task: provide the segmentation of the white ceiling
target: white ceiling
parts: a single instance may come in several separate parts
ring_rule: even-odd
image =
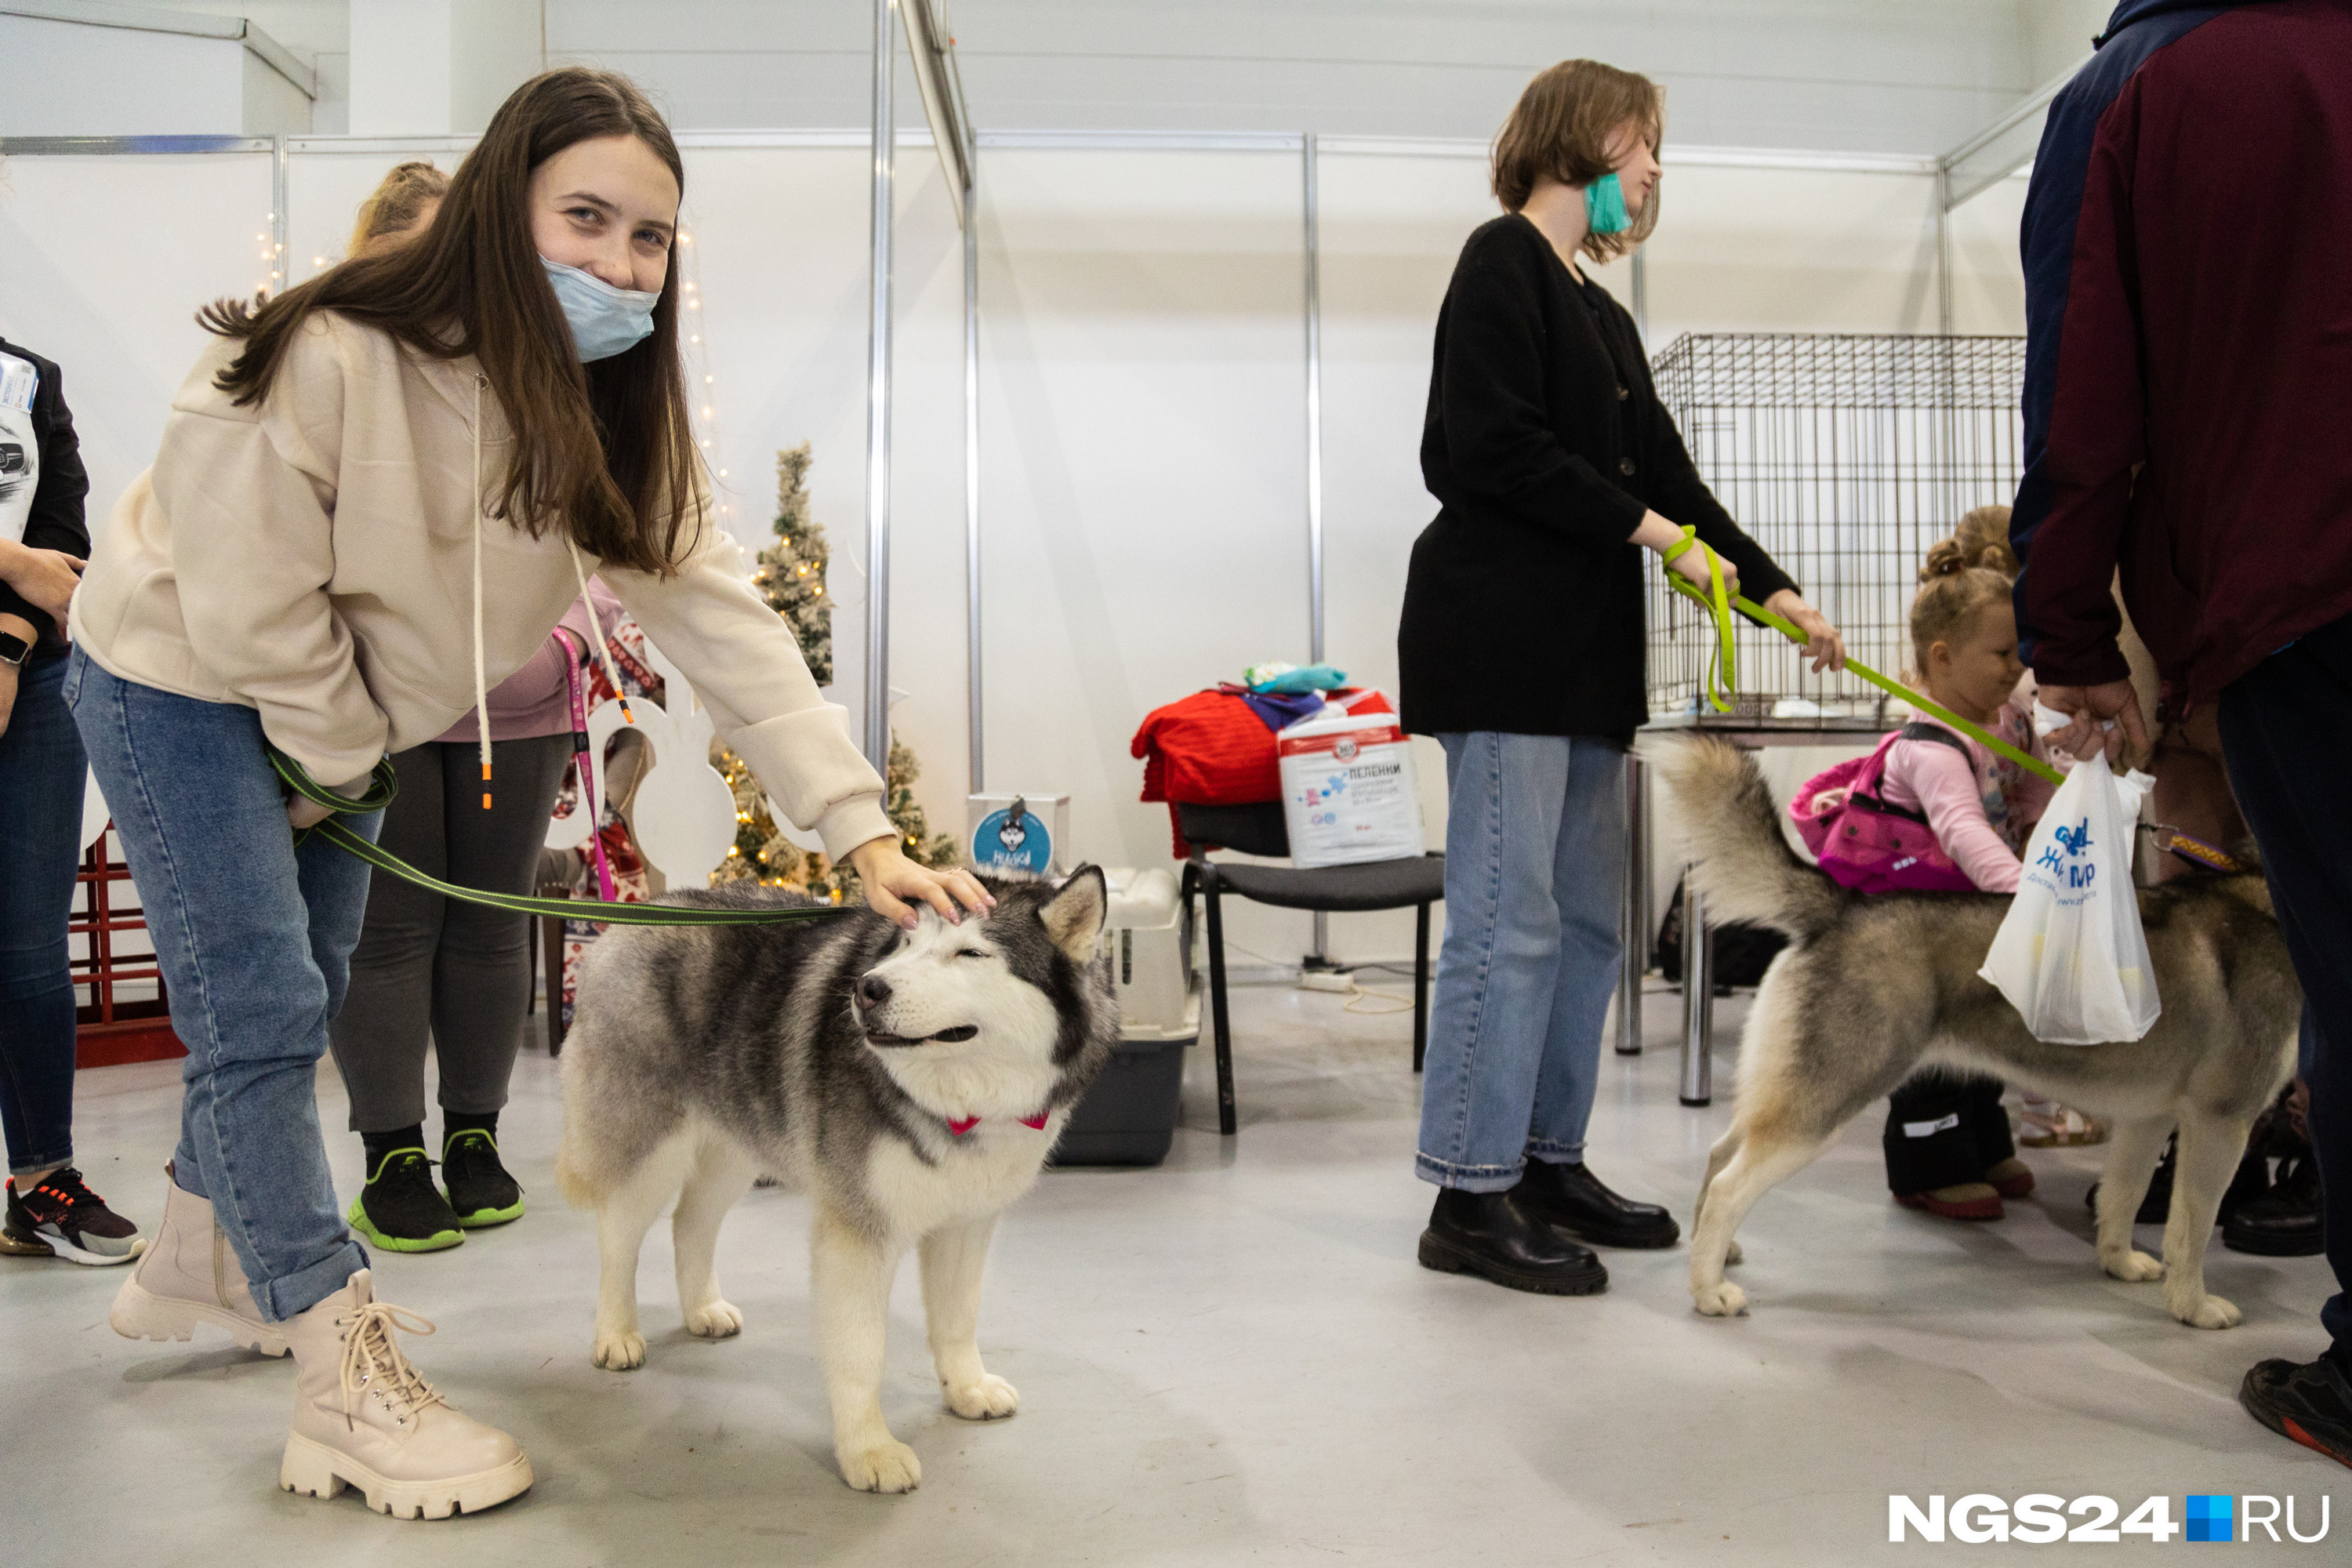
[[[1560,58],[1589,55],[1657,77],[1668,89],[1670,140],[1687,144],[1935,153],[1958,142],[2086,50],[2110,0],[945,0],[976,124],[987,129],[1309,130],[1335,133],[1486,138],[1530,73]],[[868,0],[543,0],[550,60],[583,59],[630,72],[655,91],[680,128],[856,126],[867,119]],[[348,77],[345,8],[341,0],[161,0],[180,9],[242,13],[320,67],[320,131],[337,130],[338,94]]]

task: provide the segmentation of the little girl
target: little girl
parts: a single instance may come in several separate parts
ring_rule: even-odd
[[[1803,789],[1790,810],[1832,876],[1865,894],[1899,889],[1973,889],[1989,893],[2016,892],[2022,847],[2052,795],[2045,782],[1949,725],[1923,715],[1885,742],[1871,760],[1825,773]],[[1909,618],[1919,680],[1940,707],[2037,758],[2042,752],[2018,692],[2018,626],[2009,606],[2009,575],[1958,537],[1929,549]],[[2004,1196],[2026,1196],[2035,1182],[2011,1142],[2000,1081],[1972,1074],[1925,1068],[1893,1092],[1886,1115],[1886,1182],[1900,1204],[1956,1220],[1998,1220]],[[1874,829],[1853,843],[1854,806],[1923,823],[1936,837],[1936,853],[1903,847],[1903,829],[1874,852]],[[1872,853],[1900,853],[1903,858],[1872,861]],[[1844,831],[1829,830],[1844,815]]]
[[[1942,732],[1933,738],[1898,738],[1887,751],[1879,797],[1891,808],[1924,816],[1945,855],[1983,892],[2012,893],[2020,881],[2021,850],[2053,791],[2047,783],[1976,741],[1922,714],[1917,721]],[[1916,1075],[1893,1092],[1884,1141],[1888,1183],[1898,1202],[1948,1218],[2000,1218],[2003,1198],[2029,1194],[2034,1177],[2016,1155],[1998,1080],[1930,1068]],[[2024,708],[2013,697],[2021,678],[2009,577],[1997,568],[1971,563],[1968,545],[1956,537],[1931,549],[1910,614],[1914,654],[1926,692],[1939,705],[2038,758],[2045,754]]]

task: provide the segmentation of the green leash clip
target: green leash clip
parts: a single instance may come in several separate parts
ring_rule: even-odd
[[[1730,693],[1736,689],[1736,665],[1731,613],[1735,610],[1756,623],[1777,631],[1801,647],[1810,642],[1809,637],[1793,624],[1741,595],[1727,595],[1720,555],[1696,537],[1696,529],[1685,526],[1682,539],[1661,553],[1670,588],[1699,603],[1714,622],[1719,646],[1709,670],[1706,698],[1717,712],[1731,711]],[[2063,783],[2064,775],[2047,763],[1850,657],[1843,669],[1966,735],[2055,786]],[[1706,552],[1711,588],[1705,592],[1672,569],[1671,563],[1694,547]]]
[[[327,820],[294,834],[297,847],[314,835],[379,870],[454,900],[521,914],[614,924],[656,926],[727,926],[778,924],[838,918],[849,912],[845,907],[819,905],[737,909],[550,898],[497,893],[457,886],[424,873],[349,829],[331,816]],[[301,764],[275,747],[265,744],[269,762],[290,791],[341,816],[383,811],[397,796],[397,774],[389,758],[380,759],[373,772],[370,790],[354,799],[318,784]]]

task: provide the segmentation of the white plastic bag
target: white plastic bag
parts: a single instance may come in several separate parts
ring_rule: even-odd
[[[1300,867],[1325,867],[1423,856],[1425,846],[1412,747],[1390,711],[1305,720],[1277,732],[1277,748],[1287,831],[1294,862]]]
[[[2131,875],[2137,790],[2128,811],[2103,753],[2076,764],[2052,800],[2031,838],[2018,890],[1979,973],[2014,1005],[2031,1033],[2046,1043],[2081,1045],[2137,1040],[2150,1028],[2161,1011]]]

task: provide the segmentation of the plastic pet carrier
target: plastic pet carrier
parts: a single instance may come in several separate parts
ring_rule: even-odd
[[[1122,1037],[1109,1064],[1074,1110],[1052,1157],[1056,1165],[1157,1165],[1172,1147],[1187,1049],[1198,1042],[1201,1005],[1191,962],[1191,923],[1172,873],[1157,868],[1106,868],[1111,897],[1102,941],[1102,959],[1121,1005]]]

